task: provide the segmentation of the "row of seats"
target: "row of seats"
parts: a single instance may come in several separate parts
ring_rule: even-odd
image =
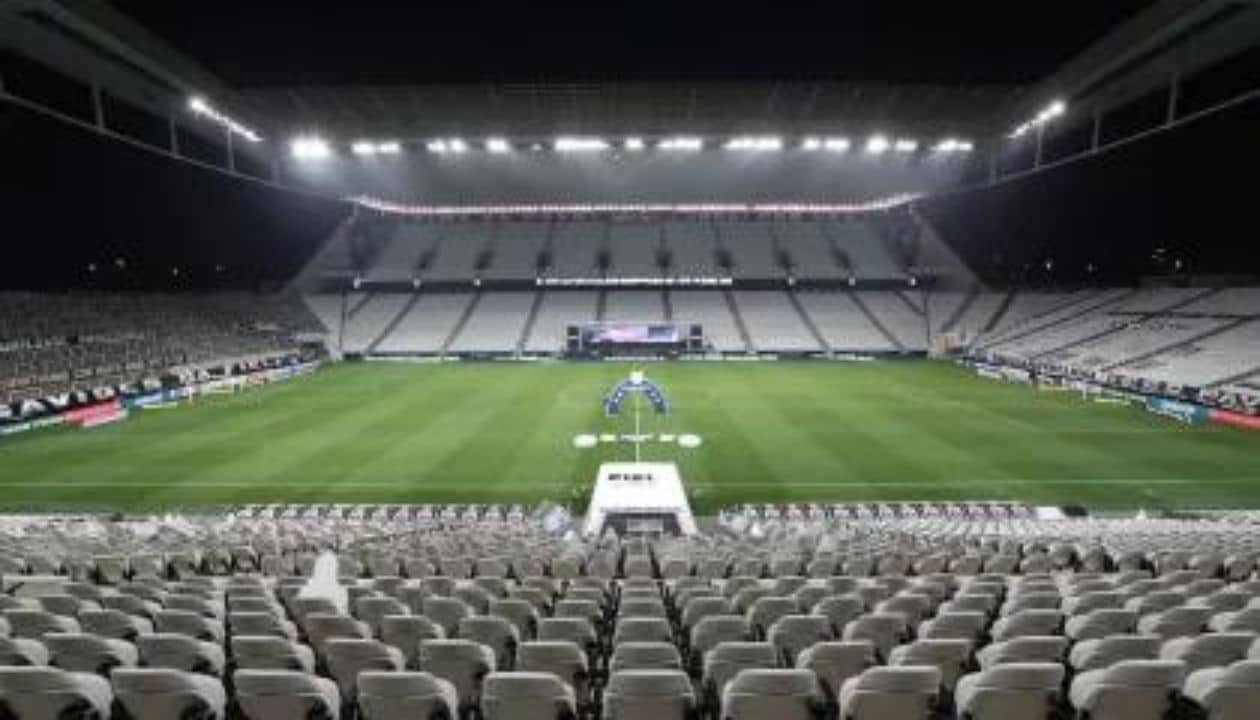
[[[1194,570],[1156,578],[1136,571],[1102,577],[1079,573],[1058,578],[983,576],[960,579],[947,576],[811,579],[792,575],[765,581],[746,576],[714,581],[692,576],[661,584],[648,578],[613,583],[589,576],[566,582],[545,576],[512,581],[491,574],[463,580],[435,575],[414,582],[383,578],[368,582],[347,579],[354,615],[345,615],[327,599],[298,597],[303,578],[281,579],[270,592],[255,578],[232,579],[220,601],[212,579],[162,584],[154,579],[113,589],[71,583],[72,595],[44,595],[36,601],[46,610],[13,607],[7,614],[19,636],[77,629],[74,620],[53,611],[72,613],[95,630],[111,632],[91,604],[97,601],[117,613],[129,607],[138,619],[114,623],[116,633],[142,635],[146,614],[162,636],[135,639],[141,656],[156,657],[161,646],[178,656],[178,643],[164,635],[188,635],[182,668],[201,666],[221,675],[224,661],[195,643],[221,643],[227,633],[233,634],[232,655],[256,656],[281,645],[247,639],[270,635],[289,643],[300,634],[314,649],[311,662],[302,663],[303,652],[278,653],[307,668],[322,654],[337,668],[339,654],[378,656],[397,669],[410,665],[409,648],[423,668],[435,662],[421,660],[426,647],[472,658],[487,668],[511,668],[519,654],[512,651],[539,636],[543,642],[572,642],[572,649],[602,647],[588,667],[615,673],[645,663],[683,664],[684,650],[691,669],[699,663],[706,687],[721,688],[729,679],[713,682],[728,653],[767,653],[770,664],[786,663],[834,637],[865,644],[868,656],[894,664],[920,664],[922,652],[937,653],[954,641],[957,677],[971,645],[987,633],[997,644],[1030,636],[1051,638],[1065,624],[1066,639],[1081,643],[1132,630],[1136,610],[1114,613],[1116,603],[1141,599],[1147,611],[1168,605],[1168,593],[1183,599],[1201,593],[1203,609],[1244,613],[1255,583],[1225,584]],[[393,646],[372,638],[394,636],[396,624],[411,628],[415,636]],[[1175,635],[1177,625],[1166,622],[1136,629]],[[1207,639],[1233,642],[1234,655],[1250,644],[1224,633]],[[1204,655],[1200,641],[1180,653],[1186,657]],[[1203,629],[1183,622],[1184,633]],[[465,684],[461,697],[476,696]],[[218,620],[227,611],[227,628]],[[285,621],[283,605],[294,619]]]

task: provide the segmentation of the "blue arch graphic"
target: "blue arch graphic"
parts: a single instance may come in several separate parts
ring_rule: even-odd
[[[646,396],[656,412],[662,414],[667,413],[669,409],[669,402],[662,389],[652,381],[644,378],[636,382],[634,378],[626,378],[618,383],[609,394],[605,397],[603,402],[606,415],[614,415],[618,414],[622,404],[631,392],[639,392]]]

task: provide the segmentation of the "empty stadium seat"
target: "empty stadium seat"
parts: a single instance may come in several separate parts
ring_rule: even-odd
[[[304,720],[308,718],[339,718],[341,709],[341,697],[336,683],[328,679],[296,671],[242,669],[234,673],[235,699],[247,720]],[[366,714],[370,705],[360,694],[360,706],[367,717],[381,717]],[[373,673],[364,673],[364,678]]]

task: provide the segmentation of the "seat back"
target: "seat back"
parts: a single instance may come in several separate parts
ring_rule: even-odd
[[[113,694],[108,681],[96,676],[44,667],[0,667],[0,706],[13,718],[50,718],[73,717],[109,717]]]
[[[211,720],[226,717],[226,694],[219,680],[174,670],[145,668],[141,669],[116,669],[111,676],[116,698],[134,720],[165,720],[193,716]]]
[[[934,667],[873,667],[846,683],[842,688],[840,698],[841,716],[862,720],[875,720],[885,718],[921,718],[926,716],[941,683],[940,671]]]
[[[806,669],[775,669],[769,670],[745,669],[726,685],[721,698],[722,717],[734,720],[761,720],[765,718],[773,718],[777,720],[814,720],[825,706],[825,697],[820,690],[817,677]]]
[[[270,720],[280,718],[338,718],[341,706],[341,697],[335,683],[326,679],[295,671],[241,669],[234,674],[235,698],[248,720]]]
[[[722,642],[703,655],[702,678],[706,687],[720,696],[726,684],[743,669],[773,669],[779,667],[778,654],[772,645],[762,642]]]
[[[399,671],[404,670],[404,660],[400,651],[379,641],[364,639],[351,639],[337,638],[326,641],[323,651],[330,675],[337,683],[342,696],[347,699],[355,697],[357,676],[362,672],[370,670]]]
[[[224,655],[220,646],[183,635],[171,633],[156,633],[136,638],[136,644],[142,664],[148,667],[160,668],[216,675],[221,675],[224,668]]]
[[[484,679],[481,700],[482,716],[488,720],[510,719],[515,720],[552,720],[576,717],[577,707],[573,689],[556,676],[548,673],[528,672],[492,672]]]
[[[834,641],[818,643],[802,651],[797,657],[797,666],[814,672],[833,697],[837,695],[844,681],[859,675],[866,669],[874,665],[876,659],[873,645],[867,641]]]
[[[603,717],[613,720],[685,720],[693,713],[696,703],[689,679],[686,674],[678,671],[644,670],[627,670],[610,675],[603,697]]]
[[[136,647],[127,642],[84,633],[50,633],[44,636],[44,642],[49,652],[51,664],[69,671],[108,675],[111,670],[117,667],[134,667],[139,659]]]
[[[609,665],[609,672],[637,669],[654,669],[683,670],[682,659],[677,649],[672,643],[658,642],[624,642],[615,646]]]
[[[237,668],[244,669],[271,670],[294,670],[314,673],[314,656],[311,649],[280,637],[270,636],[234,636],[231,642],[233,659]]]
[[[390,720],[407,717],[421,718],[458,717],[459,699],[455,689],[451,683],[428,672],[393,672],[365,671],[358,677],[358,704],[364,718],[368,720]]]
[[[421,641],[419,656],[419,669],[450,682],[456,691],[461,706],[477,705],[482,681],[486,674],[496,669],[495,654],[490,648],[470,640],[463,639],[435,640]]]

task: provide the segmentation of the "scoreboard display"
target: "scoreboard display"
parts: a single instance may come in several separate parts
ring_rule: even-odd
[[[572,352],[586,352],[606,354],[614,354],[636,352],[683,352],[699,350],[703,344],[703,334],[701,326],[697,324],[676,322],[589,322],[570,325],[566,334],[568,350]]]

